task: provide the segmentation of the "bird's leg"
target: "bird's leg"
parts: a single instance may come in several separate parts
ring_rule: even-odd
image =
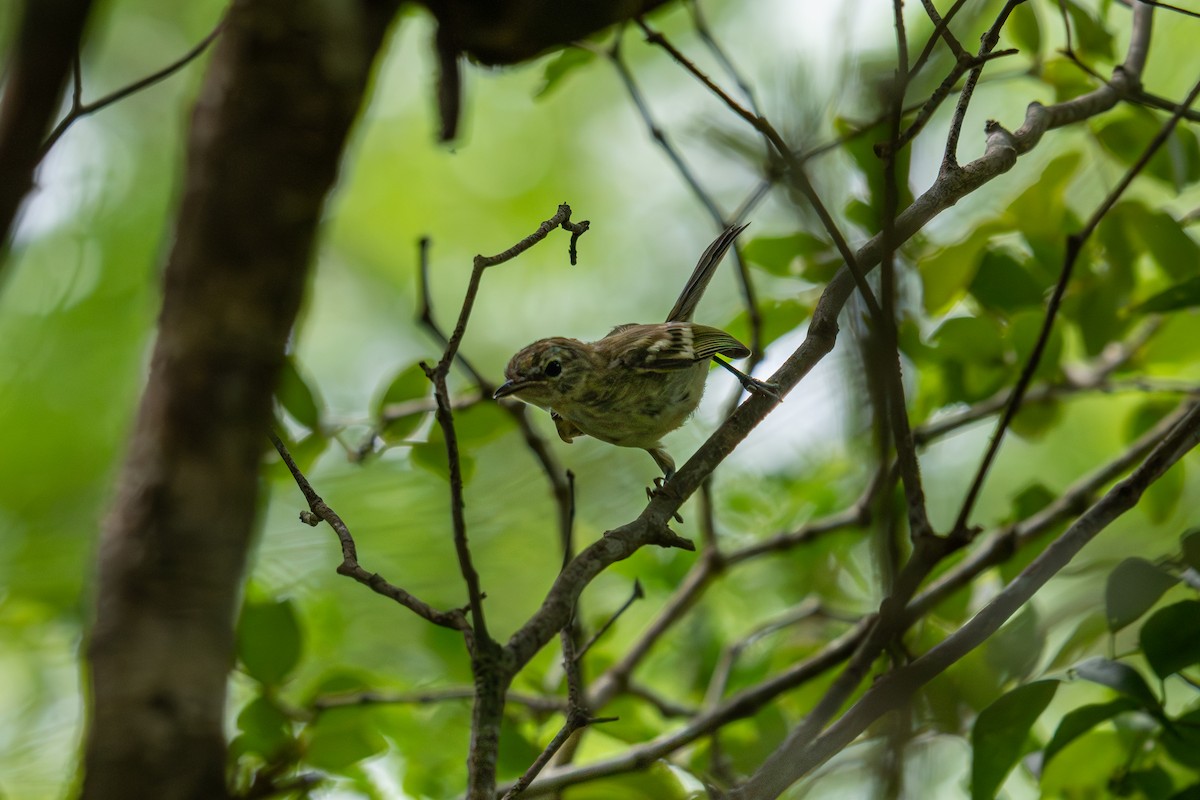
[[[653,500],[657,495],[671,492],[666,484],[675,473],[675,466],[672,458],[663,447],[659,446],[648,450],[647,451],[663,471],[664,476],[654,478],[655,489],[646,488],[648,499]],[[683,519],[676,511],[672,517],[679,523],[683,524]]]
[[[777,384],[759,380],[744,373],[719,357],[714,356],[713,360],[720,366],[730,372],[737,378],[744,389],[749,392],[768,396],[778,401],[782,400]]]

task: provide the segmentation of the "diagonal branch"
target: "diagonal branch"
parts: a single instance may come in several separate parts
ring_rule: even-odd
[[[342,519],[317,493],[297,465],[283,441],[272,430],[268,436],[305,498],[310,510],[310,515],[300,515],[305,524],[315,525],[322,520],[329,524],[338,537],[343,556],[343,563],[337,567],[337,573],[350,577],[367,586],[377,593],[394,600],[425,619],[440,626],[464,631],[468,628],[466,619],[460,610],[445,612],[436,610],[405,590],[390,583],[377,573],[371,573],[361,567],[358,560],[355,542],[348,528]]]
[[[89,103],[82,102],[82,80],[79,60],[77,56],[73,65],[73,76],[74,86],[71,106],[64,118],[58,123],[43,143],[38,153],[38,161],[42,160],[71,125],[80,119],[103,109],[168,78],[199,57],[220,34],[225,24],[224,17],[200,42],[177,60],[159,70]]]
[[[1179,121],[1200,95],[1199,80],[1184,101],[1161,128],[1139,158],[1128,170],[1095,210],[1081,231],[1068,237],[1063,266],[1057,283],[1047,305],[1046,313],[1034,347],[1020,375],[958,514],[953,530],[960,534],[965,534],[969,517],[1010,423],[1015,416],[1038,368],[1075,264],[1083,247],[1105,216],[1171,135]]]
[[[1053,576],[1059,573],[1089,541],[1137,503],[1145,491],[1184,455],[1200,443],[1200,404],[1195,404],[1131,475],[1116,485],[1077,520],[968,623],[908,665],[882,676],[849,710],[824,733],[810,741],[785,743],[734,796],[739,800],[769,800],[778,796],[783,790],[854,740],[868,725],[908,700],[916,691],[990,637]]]

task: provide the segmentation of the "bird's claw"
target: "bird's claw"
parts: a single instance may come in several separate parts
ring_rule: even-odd
[[[648,500],[652,500],[661,495],[673,495],[672,491],[667,485],[663,477],[654,477],[654,484],[655,488],[646,487],[646,492]],[[677,511],[672,513],[673,519],[682,525],[684,520]]]
[[[764,381],[745,375],[746,379],[742,383],[743,388],[747,391],[753,394],[759,394],[767,396],[777,401],[782,401],[782,396],[778,384],[771,382]]]

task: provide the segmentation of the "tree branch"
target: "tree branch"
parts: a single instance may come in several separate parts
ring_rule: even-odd
[[[21,14],[6,67],[3,95],[0,99],[0,257],[6,252],[16,215],[24,198],[33,186],[33,177],[40,158],[39,151],[42,140],[58,107],[67,76],[79,48],[91,4],[90,0],[27,0],[21,5]],[[6,259],[0,259],[1,268]]]
[[[317,493],[296,464],[284,442],[273,432],[269,432],[270,439],[309,505],[310,514],[299,517],[307,524],[314,525],[323,520],[337,533],[344,561],[337,568],[337,573],[350,577],[367,586],[377,593],[394,600],[433,624],[464,632],[470,628],[462,611],[457,609],[447,612],[438,611],[403,589],[390,583],[377,573],[371,573],[361,567],[358,561],[355,542],[348,528],[340,517]]]

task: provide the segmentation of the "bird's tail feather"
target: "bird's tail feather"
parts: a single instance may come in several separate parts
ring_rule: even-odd
[[[704,293],[719,263],[735,239],[750,223],[739,226],[730,226],[717,237],[702,254],[692,274],[666,319],[667,322],[680,321],[690,321],[700,300]]]

